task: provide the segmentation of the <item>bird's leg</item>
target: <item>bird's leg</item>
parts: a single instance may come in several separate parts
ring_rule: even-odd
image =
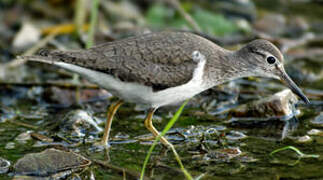
[[[156,109],[157,108],[154,108],[150,109],[146,118],[144,122],[145,124],[145,126],[154,136],[155,137],[159,136],[160,134],[155,128],[152,123],[152,121],[153,115]],[[167,147],[169,147],[173,146],[166,138],[162,137],[160,137],[160,141]]]
[[[109,109],[107,113],[107,120],[105,125],[104,134],[101,140],[101,144],[105,146],[106,145],[108,145],[109,136],[110,132],[111,126],[113,119],[114,116],[119,107],[123,104],[123,101],[121,100],[118,101],[110,105]]]

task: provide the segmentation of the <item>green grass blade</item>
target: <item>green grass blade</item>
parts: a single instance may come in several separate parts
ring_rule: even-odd
[[[187,99],[181,106],[172,118],[165,127],[160,136],[157,136],[154,141],[150,148],[144,161],[144,162],[141,173],[140,180],[143,180],[144,175],[145,171],[147,165],[151,155],[155,147],[160,139],[160,137],[166,134],[168,130],[172,127],[180,116],[184,108],[188,101]],[[171,147],[176,159],[178,162],[183,172],[187,179],[193,179],[192,177],[187,171],[184,167],[174,147]]]
[[[74,23],[76,27],[76,30],[79,37],[83,31],[83,28],[85,21],[87,13],[86,4],[87,0],[77,0],[75,7],[74,16]]]
[[[295,152],[299,155],[299,158],[319,158],[319,155],[311,154],[305,154],[300,151],[300,150],[293,146],[285,146],[287,147],[280,148],[275,150],[270,153],[270,156],[274,156],[272,155],[274,154],[281,151],[289,149],[294,151]]]
[[[91,48],[93,46],[94,42],[94,38],[95,30],[97,22],[98,12],[99,4],[100,0],[92,0],[91,15],[90,24],[90,28],[88,34],[88,42],[87,40],[86,48]]]

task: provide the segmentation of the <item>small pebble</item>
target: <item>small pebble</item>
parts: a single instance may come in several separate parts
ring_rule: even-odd
[[[90,113],[86,111],[82,110],[73,110],[66,114],[62,121],[61,125],[60,126],[60,131],[64,134],[68,134],[74,137],[83,137],[87,134],[102,132],[102,128],[98,126],[98,122],[96,118]]]
[[[320,114],[311,121],[310,121],[312,125],[316,126],[317,127],[323,127],[323,112],[320,113]]]
[[[39,39],[41,35],[41,34],[38,28],[36,28],[33,24],[29,23],[24,23],[22,27],[16,35],[13,40],[13,42],[12,46],[17,49],[23,49],[37,42]]]
[[[15,139],[17,141],[22,144],[23,144],[27,143],[25,142],[32,139],[31,138],[30,131],[26,131],[28,132],[24,132],[18,135]]]
[[[298,140],[295,140],[299,143],[307,143],[312,141],[312,138],[310,136],[306,135],[304,136],[302,136],[296,139]]]
[[[319,136],[323,136],[323,131],[321,130],[316,129],[312,129],[306,133],[309,135],[314,135]]]
[[[236,140],[241,140],[247,138],[247,134],[246,136],[244,133],[237,131],[231,131],[226,135],[226,139],[231,140],[238,141]]]
[[[7,173],[11,164],[9,161],[0,157],[0,174],[2,174]]]
[[[15,143],[13,142],[8,142],[5,147],[5,149],[9,149],[7,150],[11,149],[14,149],[15,147]]]

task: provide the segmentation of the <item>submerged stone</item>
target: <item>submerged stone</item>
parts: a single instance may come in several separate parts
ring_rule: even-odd
[[[226,123],[229,123],[231,127],[236,127],[240,129],[245,129],[247,132],[248,136],[254,136],[270,138],[277,139],[283,139],[297,128],[298,124],[298,120],[295,116],[287,120],[275,117],[269,118],[257,118],[250,117],[252,118],[248,118],[242,117],[244,118],[232,118]]]
[[[22,27],[15,37],[14,36],[13,44],[12,44],[15,49],[19,49],[20,50],[24,49],[37,42],[39,39],[41,35],[40,31],[34,25],[30,23],[24,23]]]
[[[2,174],[7,173],[11,164],[9,161],[0,157],[0,174]]]
[[[277,35],[281,34],[285,31],[286,25],[286,18],[283,16],[285,15],[274,13],[276,14],[267,14],[263,17],[258,20],[254,23],[254,28],[258,31],[263,32],[267,34],[273,35]]]
[[[275,94],[270,97],[262,99],[246,104],[240,106],[235,109],[231,110],[231,115],[235,117],[286,117],[290,117],[294,115],[295,113],[294,109],[294,105],[297,101],[297,99],[295,95],[289,89],[285,89],[285,90],[279,92]]]
[[[237,148],[229,148],[223,149],[216,151],[212,151],[204,155],[203,160],[207,161],[216,162],[231,162],[231,159],[236,157],[240,156],[242,152],[241,151],[240,149],[236,147]]]
[[[14,166],[14,172],[16,176],[28,176],[45,177],[49,177],[53,179],[59,179],[59,177],[65,177],[70,174],[82,168],[90,165],[91,161],[82,156],[77,154],[73,152],[67,152],[51,148],[39,153],[34,153],[28,154],[18,160]]]
[[[2,101],[0,104],[0,115],[1,113],[0,119],[0,123],[1,123],[15,119],[17,116],[14,111],[15,110],[10,109],[6,107],[5,108],[6,103],[3,108],[2,106],[1,108],[2,103]],[[4,100],[2,99],[0,99],[0,101]]]
[[[226,139],[234,141],[237,141],[247,138],[247,137],[244,133],[237,131],[231,131],[226,135]]]
[[[316,118],[310,121],[313,126],[319,127],[323,127],[323,112],[322,112],[316,117],[314,117]]]
[[[312,129],[306,133],[309,135],[319,136],[323,136],[323,131],[318,129]]]
[[[307,143],[312,142],[312,138],[310,136],[306,135],[304,136],[298,137],[296,140],[297,143]]]
[[[18,143],[23,144],[27,143],[28,140],[31,140],[31,136],[30,133],[32,132],[28,131],[26,132],[24,132],[18,135],[15,139]]]
[[[8,142],[5,147],[5,149],[9,149],[7,150],[11,149],[14,149],[16,145],[14,142]]]
[[[62,132],[76,137],[83,137],[87,134],[91,134],[101,132],[102,128],[98,126],[98,124],[97,119],[92,116],[91,114],[86,111],[82,110],[75,110],[70,112],[64,117],[62,124],[61,122],[60,124],[60,128]]]

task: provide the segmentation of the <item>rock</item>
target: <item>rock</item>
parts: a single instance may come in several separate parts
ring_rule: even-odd
[[[206,154],[205,155],[203,158],[204,161],[219,162],[231,162],[231,159],[240,156],[242,152],[241,151],[239,148],[235,147],[236,148],[229,148],[223,149],[216,151],[212,151]]]
[[[75,137],[83,137],[87,134],[91,134],[101,132],[102,128],[98,126],[98,124],[97,119],[90,114],[86,111],[82,110],[76,110],[69,112],[64,118],[62,123],[60,123],[60,130],[64,133],[71,135]]]
[[[253,1],[249,0],[232,0],[228,1],[212,1],[212,3],[206,3],[202,5],[207,6],[206,10],[207,9],[211,9],[213,11],[218,12],[222,12],[228,16],[229,16],[235,19],[240,18],[241,18],[245,19],[249,21],[253,21],[256,19],[256,15],[257,13],[255,5]],[[199,3],[199,1],[196,2]]]
[[[67,106],[71,106],[71,105],[76,103],[75,96],[75,92],[67,89],[63,89],[56,87],[49,87],[48,89],[47,87],[44,93],[44,99],[50,103],[55,103]]]
[[[226,139],[234,141],[237,141],[247,138],[247,137],[244,133],[237,131],[231,131],[226,135]]]
[[[31,136],[30,133],[32,132],[28,131],[26,132],[24,132],[18,135],[15,139],[17,141],[21,144],[23,144],[27,143],[28,140],[31,140]]]
[[[8,142],[5,147],[5,149],[9,149],[7,150],[11,149],[14,149],[15,147],[15,143],[13,142]]]
[[[290,35],[292,37],[299,38],[302,34],[310,29],[310,25],[308,23],[304,18],[300,16],[296,16],[289,19],[288,24],[287,32],[286,33]]]
[[[231,110],[230,114],[235,117],[286,117],[290,117],[294,115],[295,115],[294,109],[294,105],[297,101],[297,99],[295,95],[289,89],[285,89],[285,90],[279,92],[275,94],[270,97],[262,99],[246,104],[239,106],[235,109]]]
[[[13,110],[6,107],[7,106],[1,107],[1,104],[0,106],[0,115],[1,113],[0,119],[0,123],[1,123],[15,119],[17,116],[17,115]],[[1,98],[0,101],[2,100]]]
[[[103,0],[102,5],[103,10],[110,14],[112,16],[117,16],[119,21],[119,22],[130,21],[128,22],[134,21],[140,24],[142,24],[146,21],[145,20],[140,11],[131,1],[124,1],[118,2],[108,1],[104,1]]]
[[[283,33],[284,33],[286,26],[286,18],[281,14],[266,14],[266,15],[258,20],[254,23],[254,29],[256,29],[258,31],[263,32],[267,34],[274,35],[279,35]]]
[[[323,72],[321,66],[322,68],[322,58],[323,50],[319,48],[305,48],[302,50],[298,50],[298,53],[295,53],[291,55],[294,56],[290,58],[294,59],[289,63],[285,65],[285,69],[286,71],[295,82],[300,85],[306,85],[310,83],[312,88],[322,89]],[[318,38],[314,36],[314,38],[308,37],[309,40],[310,39],[316,39]],[[298,42],[293,42],[291,43],[295,45]],[[304,39],[307,38],[307,37],[304,37]],[[313,42],[313,40],[310,41]]]
[[[276,117],[263,118],[255,117],[245,117],[241,118],[232,118],[226,122],[232,127],[237,128],[241,130],[243,129],[247,131],[248,136],[255,136],[260,137],[273,138],[279,140],[283,139],[288,135],[295,130],[298,125],[298,119],[294,117],[291,118],[287,120]]]
[[[322,111],[319,115],[312,120],[310,121],[313,126],[318,127],[323,127],[323,113]]]
[[[296,140],[297,143],[307,143],[312,142],[312,138],[310,136],[306,135],[304,136],[298,137]]]
[[[41,33],[40,33],[39,29],[38,29],[31,24],[29,23],[24,23],[22,26],[22,27],[18,33],[16,35],[13,41],[13,47],[16,49],[22,50],[37,42],[40,38]]]
[[[11,164],[9,161],[0,157],[0,174],[2,174],[7,173]]]
[[[306,133],[309,135],[319,136],[323,136],[323,131],[321,130],[316,129],[312,129]]]
[[[79,170],[84,167],[89,166],[92,162],[84,157],[73,152],[67,152],[51,148],[39,153],[34,153],[28,154],[18,160],[14,166],[14,172],[16,180],[20,176],[32,176],[45,177],[49,177],[49,179],[59,179],[63,177],[66,177],[72,173]]]

